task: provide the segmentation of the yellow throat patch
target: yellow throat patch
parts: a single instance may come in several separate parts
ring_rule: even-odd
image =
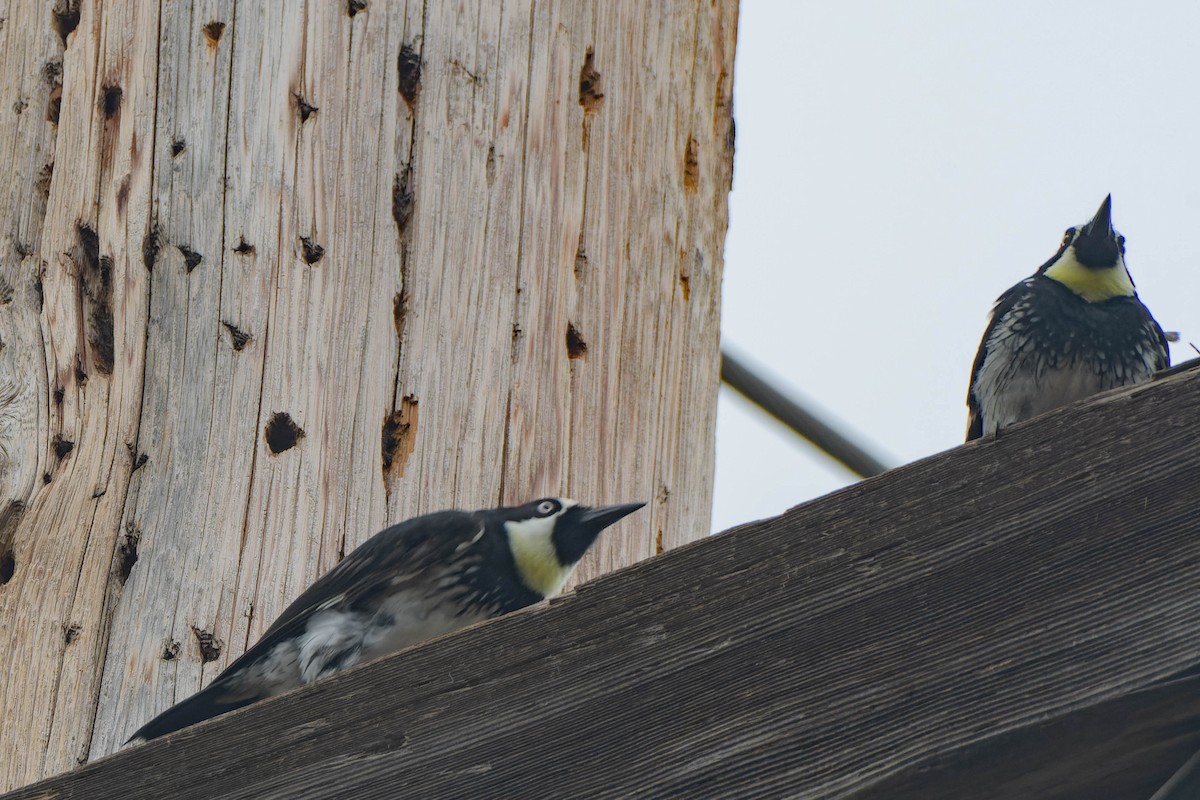
[[[1088,268],[1077,260],[1073,246],[1070,246],[1052,266],[1045,270],[1044,275],[1061,283],[1089,302],[1096,303],[1119,297],[1130,297],[1135,295],[1135,290],[1122,257],[1115,266],[1098,269]]]
[[[563,510],[551,517],[530,519],[517,522],[504,522],[509,544],[517,571],[525,587],[548,598],[556,596],[574,570],[575,564],[564,565],[560,561],[552,539],[556,522],[563,511],[571,506],[564,503]]]

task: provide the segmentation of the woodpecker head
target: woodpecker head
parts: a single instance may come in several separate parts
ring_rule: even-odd
[[[518,575],[526,588],[545,597],[557,595],[577,564],[602,531],[624,517],[644,506],[643,502],[608,506],[587,507],[565,498],[544,498],[521,506],[497,509],[493,513],[500,515]]]
[[[1115,298],[1136,296],[1136,290],[1125,264],[1125,239],[1113,229],[1111,218],[1111,194],[1105,199],[1093,218],[1085,224],[1067,229],[1057,254],[1039,269],[1039,273],[1057,281],[1073,291],[1085,300],[1095,303]]]

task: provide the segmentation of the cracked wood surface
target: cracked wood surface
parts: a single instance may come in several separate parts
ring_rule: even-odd
[[[1147,800],[1200,746],[1200,520],[1194,509],[1200,482],[1200,367],[1147,386],[1122,389],[860,483],[766,521],[753,523],[581,586],[574,595],[464,630],[125,752],[17,793],[7,800],[129,797],[270,798],[791,798],[871,800]]]
[[[737,2],[383,2],[234,3],[230,0],[118,4],[0,0],[0,151],[9,179],[0,200],[0,651],[8,654],[0,668],[0,790],[109,754],[141,722],[210,681],[312,580],[385,524],[441,508],[492,506],[553,492],[589,502],[654,501],[620,536],[605,538],[579,569],[584,579],[707,534],[712,483],[720,278],[732,160],[731,101]]]

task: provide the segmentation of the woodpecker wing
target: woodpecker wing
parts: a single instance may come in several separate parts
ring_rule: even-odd
[[[437,568],[453,562],[459,548],[476,540],[485,532],[485,522],[479,515],[462,511],[444,511],[412,519],[379,532],[358,547],[296,598],[265,632],[262,638],[235,660],[204,689],[160,714],[138,730],[130,739],[148,740],[245,706],[266,696],[236,685],[235,678],[242,670],[269,655],[278,643],[302,634],[313,614],[328,610],[373,612],[391,591],[427,582],[439,572]]]
[[[408,584],[413,585],[428,580],[437,567],[453,562],[456,548],[484,532],[485,523],[478,515],[462,511],[444,511],[412,519],[379,532],[358,547],[296,598],[272,624],[258,642],[228,667],[224,674],[234,671],[238,666],[272,649],[276,643],[301,633],[314,613],[329,609],[340,611],[374,611],[389,592]]]
[[[1006,290],[997,300],[993,307],[988,324],[985,329],[972,368],[968,388],[967,403],[969,411],[968,428],[966,442],[982,437],[984,422],[979,401],[975,394],[975,383],[987,357],[989,341],[995,332],[998,325],[1028,291],[1031,278],[1020,282]]]
[[[1152,330],[1159,347],[1155,355],[1156,359],[1154,371],[1158,372],[1170,368],[1170,355],[1167,336],[1157,321],[1143,303],[1138,298],[1138,304],[1145,319],[1146,326]]]

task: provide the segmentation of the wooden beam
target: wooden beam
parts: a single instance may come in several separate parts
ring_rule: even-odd
[[[588,584],[558,602],[473,628],[16,792],[10,798],[152,796],[231,797],[582,797],[1019,798],[1148,797],[1200,746],[1197,668],[1200,664],[1200,517],[1195,510],[1200,481],[1200,369],[1147,386],[1122,390],[863,482],[767,521],[748,525]]]

